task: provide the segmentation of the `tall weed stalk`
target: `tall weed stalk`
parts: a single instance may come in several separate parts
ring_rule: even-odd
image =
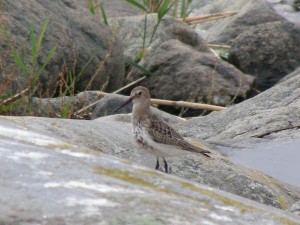
[[[35,34],[33,25],[30,26],[30,42],[31,42],[29,54],[30,54],[30,63],[26,63],[27,57],[27,51],[24,46],[20,55],[11,40],[8,32],[6,28],[2,26],[2,32],[11,50],[12,57],[15,62],[19,68],[25,75],[28,82],[28,86],[29,92],[28,90],[29,100],[29,109],[31,112],[32,102],[32,98],[36,93],[39,79],[41,75],[50,61],[53,57],[56,51],[56,48],[51,48],[49,52],[46,55],[46,57],[42,65],[39,65],[38,61],[42,48],[42,43],[48,26],[49,20],[46,20],[43,25],[40,33],[37,37]]]

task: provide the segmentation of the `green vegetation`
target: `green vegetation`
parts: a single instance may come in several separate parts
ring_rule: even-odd
[[[57,82],[51,85],[56,86],[50,90],[42,90],[39,79],[53,58],[56,52],[56,48],[52,48],[46,52],[43,48],[43,43],[49,22],[47,19],[42,26],[40,32],[37,32],[34,23],[28,29],[28,39],[31,46],[27,47],[27,43],[16,44],[16,41],[5,26],[0,23],[3,39],[8,47],[7,51],[2,51],[1,58],[9,60],[2,60],[1,68],[0,101],[0,114],[14,114],[20,104],[25,110],[26,115],[34,115],[33,102],[33,97],[60,97],[69,96],[72,98],[76,93],[76,86],[86,67],[95,59],[95,55],[90,58],[84,67],[80,68],[78,73],[76,64],[78,59],[74,58],[74,64],[69,69],[70,65],[63,65],[60,69],[58,76]],[[127,58],[125,62],[127,66],[129,75],[136,69],[143,71],[146,77],[154,74],[148,69],[138,63],[143,60],[148,48],[154,40],[158,28],[161,22],[166,15],[184,18],[190,13],[189,7],[193,0],[144,0],[142,1],[130,0],[125,1],[145,13],[143,38],[143,45],[138,54],[135,58],[138,58],[137,62]],[[95,16],[98,15],[103,23],[109,26],[109,21],[103,5],[99,0],[86,0],[86,5],[91,14]],[[73,116],[73,99],[64,99],[58,113],[48,115],[64,118],[69,118]],[[107,55],[99,66],[96,72],[86,86],[86,90],[89,88],[95,77],[104,67],[105,63],[111,56],[110,46]],[[154,25],[151,32],[147,32],[148,13],[156,13],[157,19]],[[20,79],[15,75],[20,73],[25,75]],[[9,62],[4,65],[3,62]]]
[[[94,5],[93,0],[87,0],[88,8],[92,15],[96,15],[96,11],[99,10],[101,15],[102,15],[103,21],[105,25],[109,26],[107,14],[106,16],[106,13],[102,3],[97,3],[97,1]]]
[[[179,15],[178,14],[178,9],[179,1],[177,0],[143,0],[141,5],[138,1],[134,0],[126,0],[126,2],[127,2],[133,6],[136,7],[141,10],[145,13],[145,31],[146,33],[147,21],[147,14],[152,13],[157,13],[157,23],[153,29],[149,43],[149,45],[152,43],[159,25],[162,20],[165,16],[169,14],[173,16],[174,17],[186,18],[187,15],[191,12],[188,8],[190,4],[193,0],[183,0],[181,1],[181,5]],[[146,38],[144,34],[143,40],[144,38],[144,44]],[[144,45],[143,48],[144,50]]]
[[[36,93],[38,89],[38,81],[41,75],[50,61],[53,57],[56,51],[56,48],[51,48],[49,52],[47,53],[43,63],[40,67],[38,61],[41,52],[43,39],[44,39],[48,24],[50,20],[46,20],[43,25],[40,34],[36,38],[33,25],[31,25],[30,30],[30,38],[31,46],[28,54],[28,49],[23,48],[20,54],[12,42],[9,34],[7,30],[3,25],[1,28],[2,32],[9,46],[11,51],[12,57],[18,67],[24,74],[26,76],[29,101],[29,105],[28,110],[31,111],[32,103],[32,98]],[[31,59],[27,63],[28,57],[29,54]],[[1,110],[6,109],[2,107]]]
[[[194,0],[181,0],[183,1],[175,0],[143,0],[142,3],[137,2],[139,1],[133,0],[125,0],[131,5],[140,9],[146,13],[155,13],[160,14],[157,16],[162,18],[162,17],[168,13],[174,17],[176,17],[185,18],[191,11],[190,9],[189,11],[189,6],[192,2]],[[180,10],[178,10],[179,6],[180,3]]]

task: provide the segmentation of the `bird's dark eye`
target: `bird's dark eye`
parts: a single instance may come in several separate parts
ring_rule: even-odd
[[[139,96],[143,95],[142,94],[142,91],[140,91],[136,94]]]

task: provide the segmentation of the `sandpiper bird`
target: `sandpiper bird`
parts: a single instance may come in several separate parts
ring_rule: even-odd
[[[166,161],[165,157],[172,156],[177,156],[187,154],[187,152],[192,152],[199,153],[207,157],[211,157],[206,153],[210,153],[210,152],[199,148],[187,142],[176,130],[171,127],[165,122],[159,119],[156,115],[152,114],[150,106],[150,95],[148,89],[142,86],[140,86],[135,88],[131,91],[130,98],[123,104],[116,109],[115,112],[131,102],[133,102],[132,119],[134,139],[139,146],[141,148],[151,153],[156,156],[156,170],[160,169],[159,168],[159,157],[163,158],[165,172],[168,173],[168,165]]]

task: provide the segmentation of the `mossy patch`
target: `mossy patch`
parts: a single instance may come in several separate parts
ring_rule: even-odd
[[[185,182],[180,182],[180,185],[185,188],[189,189],[193,191],[212,198],[213,199],[217,200],[224,203],[224,204],[229,206],[233,206],[241,210],[239,211],[242,213],[243,213],[247,211],[251,211],[256,209],[252,208],[254,207],[248,206],[242,203],[228,198],[224,196],[222,196],[214,192],[207,190],[199,188],[196,186],[192,184]]]
[[[163,192],[168,192],[168,189],[163,187],[159,187],[152,183],[144,180],[144,179],[136,177],[131,175],[131,173],[127,171],[123,171],[118,169],[113,169],[100,166],[96,166],[96,173],[116,178],[130,183],[139,185],[152,188],[153,189]]]
[[[288,204],[286,198],[282,195],[278,195],[277,197],[277,201],[279,204],[282,210],[283,209],[285,210],[288,209]]]
[[[297,223],[294,221],[292,221],[286,218],[280,217],[279,220],[282,224],[289,225],[294,225],[298,224],[299,225],[300,223],[300,222],[297,222]]]
[[[141,178],[133,176],[130,172],[117,169],[112,169],[100,166],[96,166],[96,173],[107,176],[116,178],[133,184],[139,185],[150,188],[157,191],[169,194],[175,194],[173,195],[184,197],[194,201],[200,202],[206,204],[207,204],[207,202],[198,198],[194,198],[194,197],[177,192],[172,190],[167,187],[159,186],[151,182],[149,182]],[[154,176],[160,176],[159,174],[155,172]],[[149,175],[153,176],[153,173],[152,175],[149,171]],[[143,171],[144,175],[147,172]]]
[[[170,188],[158,186],[141,178],[135,177],[130,174],[130,172],[126,171],[121,171],[117,169],[111,169],[99,166],[96,167],[96,172],[103,175],[110,176],[116,178],[135,184],[143,186],[152,188],[153,189],[161,192],[168,193],[187,198],[191,200],[207,204],[207,202],[201,199],[197,198],[184,194],[168,189]],[[228,198],[217,194],[211,191],[202,189],[195,186],[195,185],[185,182],[174,180],[171,181],[179,183],[183,187],[199,193],[203,195],[208,196],[219,201],[224,203],[225,205],[229,205],[234,206],[240,209],[241,212],[249,211],[250,210],[254,210],[254,208],[247,206],[242,203]],[[142,173],[145,173],[154,176],[160,175],[158,173],[144,170],[142,170]]]

